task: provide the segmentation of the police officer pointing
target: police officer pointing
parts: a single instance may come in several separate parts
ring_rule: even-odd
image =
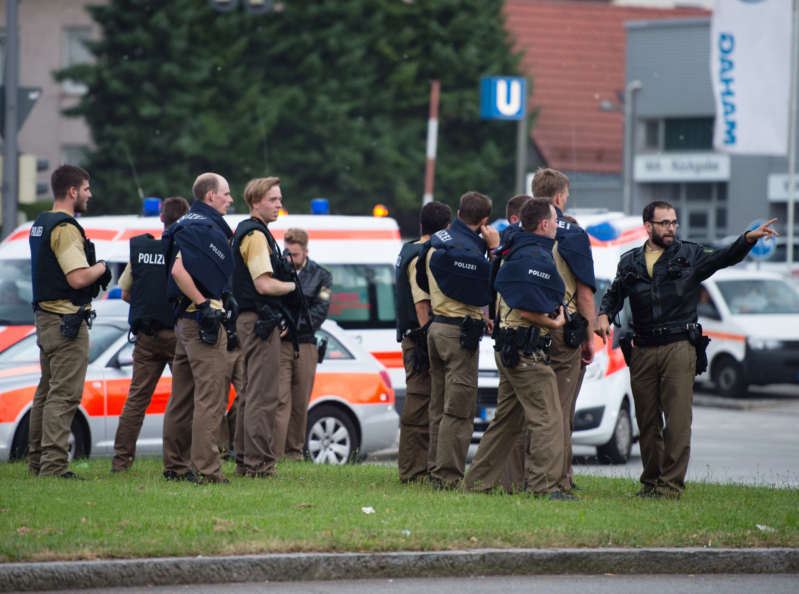
[[[630,369],[631,383],[640,433],[640,446],[644,469],[640,479],[643,486],[637,495],[648,498],[679,498],[685,489],[684,481],[689,461],[694,377],[707,369],[706,345],[708,341],[697,322],[697,307],[702,282],[718,270],[741,262],[759,238],[778,235],[770,226],[776,219],[742,235],[730,245],[715,251],[691,242],[677,240],[675,236],[679,223],[674,209],[667,201],[655,201],[644,207],[643,221],[650,238],[644,245],[624,254],[619,262],[616,278],[603,298],[595,332],[606,342],[610,334],[610,321],[621,311],[625,297],[630,299],[634,335],[623,338],[620,343]],[[665,439],[662,428],[662,414],[667,428]]]
[[[55,200],[52,210],[41,213],[31,227],[29,239],[31,255],[33,302],[37,340],[40,349],[41,379],[34,395],[29,427],[29,472],[34,475],[78,479],[68,468],[68,442],[72,420],[81,401],[89,356],[89,326],[94,315],[90,308],[92,299],[99,294],[100,286],[106,288],[111,279],[111,273],[104,261],[95,262],[94,247],[73,215],[85,212],[90,198],[89,175],[84,169],[70,165],[63,165],[55,170],[50,179]]]
[[[227,336],[223,323],[228,312],[228,319],[235,319],[238,307],[230,291],[230,281],[233,271],[233,255],[228,242],[233,233],[223,217],[232,200],[227,180],[216,174],[206,173],[199,176],[193,186],[194,201],[189,212],[170,227],[161,237],[168,273],[168,295],[175,305],[177,321],[175,358],[173,364],[172,394],[164,416],[163,439],[164,476],[168,480],[186,480],[211,483],[228,482],[221,470],[220,452],[217,446],[220,423],[224,407]]]
[[[430,295],[419,287],[416,277],[417,260],[423,244],[429,240],[433,234],[449,227],[451,219],[450,207],[434,200],[423,207],[420,214],[421,238],[404,244],[397,260],[396,269],[397,340],[402,343],[403,360],[406,376],[406,395],[400,422],[400,437],[398,463],[400,480],[405,483],[415,482],[427,476],[433,469],[428,459],[429,441],[429,410],[431,390],[430,364],[427,343],[427,333],[431,324],[430,314],[431,304]]]
[[[240,303],[241,313],[237,325],[238,338],[242,346],[246,379],[244,398],[239,397],[235,443],[236,473],[243,476],[265,478],[275,476],[276,459],[273,444],[274,428],[280,393],[280,327],[282,323],[296,324],[283,304],[286,295],[296,290],[295,284],[287,280],[286,267],[279,248],[267,225],[277,220],[281,206],[280,178],[274,177],[250,180],[244,191],[245,200],[250,210],[251,218],[238,225],[233,244],[235,267],[233,282],[234,293]]]
[[[172,368],[176,343],[174,328],[174,313],[167,296],[166,266],[162,250],[162,242],[147,233],[130,239],[130,259],[119,281],[123,300],[130,304],[129,321],[132,333],[136,338],[133,354],[133,369],[130,390],[120,417],[115,438],[111,472],[124,472],[132,466],[136,451],[136,443],[155,389],[167,364]],[[188,201],[180,197],[171,197],[164,201],[161,217],[165,230],[189,211]]]
[[[509,456],[526,423],[532,433],[528,490],[535,496],[558,500],[576,500],[574,496],[560,492],[559,481],[563,465],[563,426],[555,373],[549,365],[550,332],[565,324],[562,301],[565,288],[552,253],[558,226],[556,210],[549,200],[535,198],[528,201],[521,209],[522,231],[512,234],[502,246],[492,268],[492,288],[497,291],[499,329],[495,326],[495,357],[500,377],[498,404],[494,418],[483,436],[472,464],[464,481],[467,490],[486,491],[498,485]]]
[[[449,228],[435,233],[420,251],[417,264],[417,283],[422,290],[430,294],[434,320],[427,334],[431,372],[430,434],[431,480],[437,488],[456,488],[464,476],[465,463],[472,434],[477,394],[479,343],[486,329],[493,330],[493,322],[484,320],[481,308],[492,302],[487,279],[491,268],[485,253],[499,244],[499,232],[486,226],[492,205],[491,199],[477,192],[468,192],[461,197],[458,217]]]

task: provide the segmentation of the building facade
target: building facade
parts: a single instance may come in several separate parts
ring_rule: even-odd
[[[710,51],[710,18],[677,20],[635,21],[627,23],[626,81],[641,81],[642,87],[635,97],[635,135],[633,213],[639,213],[650,200],[664,199],[675,205],[681,226],[678,232],[680,238],[702,242],[710,242],[741,233],[753,220],[778,217],[777,229],[782,235],[786,227],[788,161],[786,157],[743,156],[722,154],[713,150],[714,107],[709,59]],[[783,238],[773,259],[784,261],[785,246]]]

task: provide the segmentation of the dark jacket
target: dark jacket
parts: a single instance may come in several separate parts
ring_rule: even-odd
[[[612,321],[623,306],[624,298],[629,297],[632,314],[632,326],[640,332],[663,328],[670,328],[695,323],[697,319],[697,307],[702,282],[720,269],[739,263],[749,252],[753,246],[747,243],[744,234],[731,244],[715,251],[695,243],[675,241],[654,264],[652,278],[648,275],[645,258],[645,244],[622,255],[615,279],[603,298],[599,313],[607,315]]]
[[[330,272],[308,258],[304,267],[298,274],[303,293],[309,309],[314,328],[309,330],[303,316],[299,317],[298,324],[299,332],[298,343],[316,343],[315,332],[319,330],[327,317],[331,300],[333,279]],[[281,339],[288,342],[292,339],[287,335]]]

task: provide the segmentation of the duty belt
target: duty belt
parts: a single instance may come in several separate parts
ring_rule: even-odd
[[[685,324],[680,326],[642,331],[636,330],[633,342],[634,346],[664,346],[689,339],[689,333],[697,328],[697,324]]]
[[[433,315],[433,322],[446,324],[461,327],[464,321],[464,317],[450,317],[438,315]]]

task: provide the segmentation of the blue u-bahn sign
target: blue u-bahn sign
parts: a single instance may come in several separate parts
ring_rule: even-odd
[[[481,82],[481,119],[522,120],[526,118],[526,79],[521,77],[482,77]]]

